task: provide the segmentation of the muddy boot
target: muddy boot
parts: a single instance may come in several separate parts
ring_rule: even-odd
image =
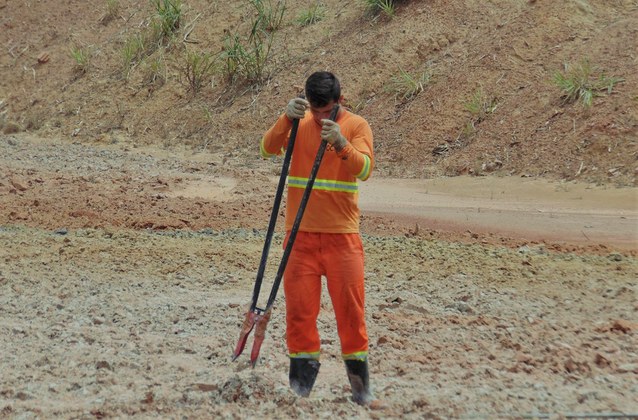
[[[289,378],[290,386],[299,396],[308,397],[312,389],[320,367],[319,361],[314,359],[298,358],[290,358],[290,363]]]
[[[349,381],[351,385],[353,401],[358,404],[368,406],[375,400],[370,390],[369,383],[369,374],[367,361],[353,360],[345,360],[345,363]]]

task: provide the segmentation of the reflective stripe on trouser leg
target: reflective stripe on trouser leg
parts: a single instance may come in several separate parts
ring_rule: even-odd
[[[321,249],[322,264],[326,267],[326,273],[328,288],[336,315],[338,332],[340,338],[343,358],[353,360],[367,360],[368,340],[364,315],[364,252],[359,234],[322,234]]]
[[[293,248],[288,260],[283,281],[286,306],[286,322],[287,344],[290,357],[319,359],[320,341],[316,323],[320,308],[321,288],[321,276],[323,272],[319,259],[320,242],[319,233],[298,232]],[[283,244],[284,249],[288,241],[289,231]]]

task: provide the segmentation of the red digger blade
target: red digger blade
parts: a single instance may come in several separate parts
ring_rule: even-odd
[[[249,335],[256,323],[258,315],[252,311],[250,309],[247,313],[241,328],[239,340],[236,347],[234,351],[232,360],[235,361],[243,351],[247,341]]]
[[[255,329],[255,336],[251,353],[250,359],[253,369],[256,364],[259,357],[261,346],[265,338],[267,325],[270,319],[271,313],[271,309],[268,309],[265,313],[256,316],[255,319],[256,328]]]

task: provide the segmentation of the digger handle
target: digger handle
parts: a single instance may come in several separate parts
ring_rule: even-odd
[[[285,185],[285,183],[288,173],[292,154],[299,124],[299,119],[294,119],[292,123],[292,128],[285,154],[284,160],[272,210],[261,259],[254,287],[250,310],[255,311],[266,266],[270,247],[273,236]]]

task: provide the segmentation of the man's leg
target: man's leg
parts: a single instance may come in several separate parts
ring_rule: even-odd
[[[337,326],[342,348],[342,354],[351,386],[354,402],[363,405],[369,405],[374,399],[370,389],[367,357],[368,353],[368,339],[365,322],[364,311],[365,294],[364,289],[364,254],[359,234],[324,234],[322,244],[322,260],[327,268],[328,289],[332,300],[337,322]]]
[[[322,270],[318,260],[319,240],[318,234],[303,232],[298,232],[284,275],[284,289],[286,305],[286,321],[287,343],[290,360],[289,380],[291,388],[300,396],[309,396],[319,370],[320,340],[316,323],[320,308]],[[287,236],[284,246],[287,242]]]

